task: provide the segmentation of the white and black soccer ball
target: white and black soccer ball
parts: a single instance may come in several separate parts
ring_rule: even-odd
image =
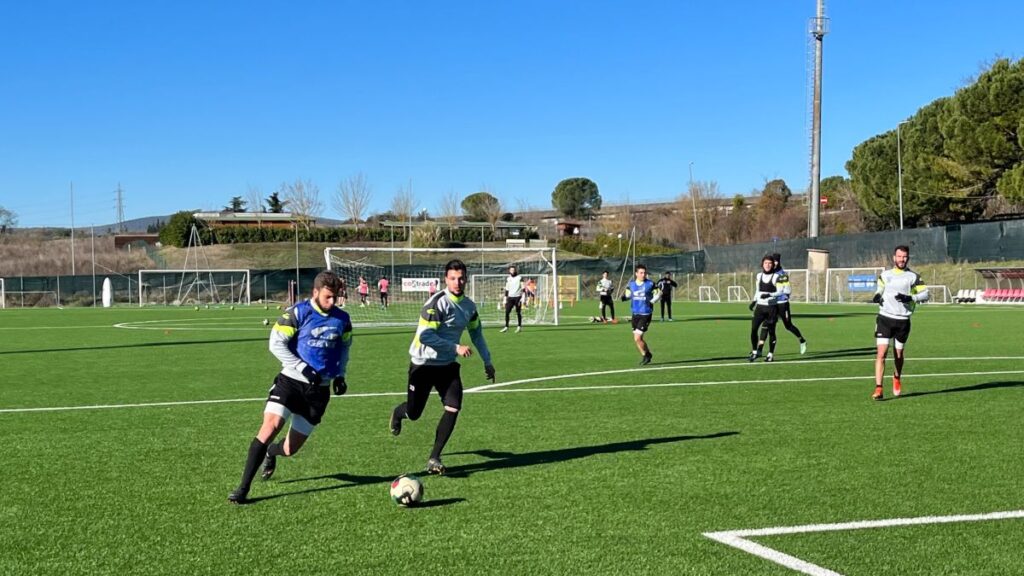
[[[263,325],[265,326],[269,325],[269,320],[267,319],[263,319],[262,322]]]
[[[393,480],[390,486],[390,495],[393,501],[400,506],[411,506],[421,501],[424,493],[424,488],[421,481],[414,475],[403,475]]]

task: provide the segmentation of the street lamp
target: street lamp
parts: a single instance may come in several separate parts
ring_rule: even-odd
[[[692,167],[693,163],[692,160],[689,164],[689,190],[692,204],[697,247],[697,251],[701,251],[701,245],[699,233],[699,228],[697,216],[697,211],[695,201],[695,192],[692,174]]]
[[[900,126],[908,122],[906,120],[897,124],[897,145],[898,167],[898,190],[899,218],[900,230],[903,230],[904,226],[903,205],[902,165],[901,158],[901,145]]]

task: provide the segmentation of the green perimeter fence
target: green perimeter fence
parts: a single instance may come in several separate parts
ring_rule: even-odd
[[[670,271],[679,285],[675,300],[699,300],[700,286],[713,286],[724,301],[728,286],[748,286],[764,253],[779,252],[786,269],[797,270],[807,268],[809,250],[827,250],[831,268],[888,267],[893,248],[901,243],[910,246],[913,264],[960,263],[953,276],[940,281],[952,291],[979,288],[977,278],[968,263],[1024,260],[1024,220],[1003,221],[836,236],[782,240],[763,243],[726,246],[710,246],[701,251],[642,256],[637,259],[619,257],[570,259],[559,257],[559,275],[579,276],[580,298],[594,297],[597,281],[606,269],[617,287],[629,280],[634,263],[644,262],[653,278]],[[103,280],[110,278],[113,302],[118,305],[138,305],[140,293],[138,275],[4,277],[6,307],[54,306],[92,306],[101,303]],[[142,295],[147,304],[239,303],[244,301],[237,276],[225,273],[199,280],[182,277],[188,273],[176,272],[146,279]],[[289,281],[298,280],[300,293],[307,293],[314,277],[322,268],[249,270],[248,299],[252,302],[287,302]],[[392,278],[424,275],[424,267],[410,264],[396,266],[390,270]],[[471,264],[470,273],[500,274],[505,272],[505,264]],[[194,296],[200,287],[206,290],[200,298]]]

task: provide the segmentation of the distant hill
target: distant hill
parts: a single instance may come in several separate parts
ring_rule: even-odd
[[[124,221],[124,233],[146,233],[150,227],[160,225],[161,223],[166,224],[172,215],[166,215],[162,216],[152,216],[133,219]],[[97,235],[106,235],[120,232],[116,223],[108,224],[91,226]],[[338,226],[344,223],[340,220],[325,218],[316,218],[318,225],[327,227]],[[88,233],[91,227],[84,226],[76,226],[77,231]],[[45,229],[60,229],[64,227],[45,227]],[[23,228],[20,230],[33,230],[33,228]],[[200,212],[200,210],[193,210],[193,212]]]

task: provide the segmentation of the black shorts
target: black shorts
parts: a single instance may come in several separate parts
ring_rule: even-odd
[[[614,307],[613,297],[609,294],[600,295],[600,304]]]
[[[521,296],[517,296],[513,297],[511,296],[506,297],[505,307],[506,311],[510,311],[521,306]]]
[[[409,407],[409,412],[417,414],[421,413],[426,404],[432,389],[436,389],[441,400],[444,405],[455,409],[461,409],[463,390],[460,373],[460,365],[454,362],[446,365],[422,365],[410,364],[409,368],[407,400]]]
[[[877,315],[876,320],[875,333],[876,339],[887,339],[894,338],[901,343],[906,343],[909,337],[911,326],[910,319],[896,319],[881,315]]]
[[[292,414],[301,416],[314,426],[319,424],[325,412],[330,399],[330,386],[313,385],[294,379],[279,373],[275,379],[268,395],[268,403],[276,403],[285,406]]]
[[[647,331],[651,322],[653,314],[632,314],[631,322],[634,332],[638,331],[644,333]]]

